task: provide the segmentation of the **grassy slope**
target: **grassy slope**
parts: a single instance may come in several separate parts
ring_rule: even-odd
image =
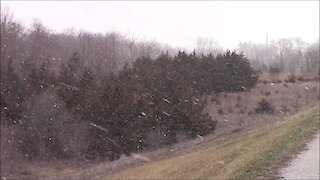
[[[294,143],[303,141],[303,138],[313,133],[319,126],[319,106],[311,109],[301,112],[289,118],[285,121],[274,124],[264,128],[252,131],[245,135],[217,145],[188,154],[147,164],[118,173],[110,177],[102,177],[102,179],[135,179],[139,178],[148,179],[162,179],[160,178],[170,179],[213,178],[221,179],[236,178],[255,178],[266,173],[266,167],[273,161],[290,148],[295,148]]]

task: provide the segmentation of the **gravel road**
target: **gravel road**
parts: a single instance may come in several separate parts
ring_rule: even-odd
[[[307,149],[306,150],[301,152],[289,165],[289,166],[281,170],[281,177],[285,179],[309,179],[307,180],[314,179],[320,179],[319,176],[319,132],[318,132],[313,140],[307,145]]]

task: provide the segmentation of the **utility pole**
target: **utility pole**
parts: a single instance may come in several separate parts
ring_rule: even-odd
[[[266,39],[266,63],[268,60],[268,34],[267,32]]]

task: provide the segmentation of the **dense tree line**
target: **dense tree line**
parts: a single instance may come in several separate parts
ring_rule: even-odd
[[[9,14],[1,14],[1,125],[13,130],[11,134],[13,138],[12,145],[29,159],[55,159],[74,158],[87,159],[108,157],[112,160],[118,158],[122,154],[128,154],[138,151],[154,149],[175,143],[183,139],[188,139],[212,133],[216,125],[216,121],[204,113],[205,102],[202,98],[204,94],[243,91],[249,90],[257,83],[257,76],[251,67],[249,61],[242,54],[228,51],[223,54],[202,54],[179,52],[174,56],[170,48],[161,46],[157,43],[137,42],[132,38],[125,38],[115,33],[105,34],[75,33],[52,33],[40,23],[36,22],[31,29],[26,30],[21,24],[13,20]]]
[[[1,111],[2,123],[7,126],[18,126],[20,130],[16,136],[19,149],[31,158],[65,158],[76,157],[87,158],[108,157],[112,159],[118,158],[122,153],[127,154],[138,151],[157,148],[177,142],[179,136],[187,139],[208,134],[214,131],[217,122],[203,112],[205,101],[201,100],[203,94],[249,90],[257,83],[257,77],[248,60],[243,55],[228,51],[224,54],[218,56],[189,54],[180,51],[173,59],[167,54],[162,54],[157,58],[143,57],[136,59],[131,68],[127,66],[116,74],[106,74],[103,78],[92,74],[91,69],[80,64],[82,58],[78,53],[74,53],[65,64],[61,65],[58,77],[51,73],[44,67],[34,67],[30,70],[28,78],[22,79],[13,74],[9,76],[10,81],[4,83],[11,92],[2,95]],[[13,84],[11,78],[16,78]],[[79,142],[75,146],[74,141]],[[16,89],[11,86],[20,87]],[[17,98],[12,99],[10,95]],[[23,88],[23,92],[18,91]]]

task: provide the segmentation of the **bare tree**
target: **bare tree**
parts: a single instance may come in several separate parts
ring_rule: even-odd
[[[138,52],[139,56],[146,57],[154,58],[161,53],[162,53],[160,45],[155,41],[142,41],[137,44]]]
[[[310,45],[307,49],[304,55],[305,55],[306,63],[306,68],[308,72],[319,73],[320,67],[319,61],[320,57],[320,52],[319,47],[320,49],[319,43],[319,39],[318,41]]]
[[[127,34],[125,42],[130,52],[130,60],[132,65],[136,57],[135,54],[136,56],[135,45],[136,41],[135,34],[130,32],[127,33],[129,34]]]
[[[13,19],[13,16],[8,9],[3,11],[1,11],[1,39],[0,37],[1,43],[1,72],[5,71],[8,66],[9,61],[11,61],[14,67],[19,67],[21,61],[19,61],[24,55],[24,50],[23,37],[24,29],[21,24],[17,22]]]
[[[222,52],[223,50],[223,48],[219,45],[218,41],[212,38],[211,39],[207,38],[198,37],[197,41],[197,45],[196,50],[197,51],[201,54],[206,54],[210,53],[217,54]]]
[[[118,38],[117,34],[114,32],[110,34],[111,42],[111,58],[112,70],[114,73],[117,69],[117,67],[118,63],[117,65],[116,54],[117,38]]]

